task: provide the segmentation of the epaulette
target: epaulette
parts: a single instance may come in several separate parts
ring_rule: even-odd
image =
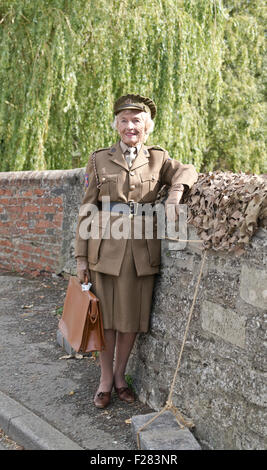
[[[159,146],[155,145],[151,146],[148,146],[149,151],[150,150],[155,150],[153,149],[158,150],[165,152],[166,150],[163,148]]]
[[[109,147],[105,148],[101,148],[94,151],[93,153],[97,153],[101,151],[108,150],[111,148]]]

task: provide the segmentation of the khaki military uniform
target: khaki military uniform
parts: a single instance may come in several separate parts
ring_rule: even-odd
[[[159,272],[161,253],[161,242],[158,238],[146,239],[134,239],[132,229],[130,238],[115,239],[112,234],[110,239],[104,237],[108,226],[107,218],[95,217],[90,223],[96,224],[99,231],[99,238],[82,239],[81,235],[83,226],[87,223],[86,214],[79,216],[76,235],[75,256],[87,257],[94,290],[100,299],[103,311],[104,329],[114,329],[124,332],[130,331],[135,332],[148,330],[152,294],[155,274]],[[167,151],[157,146],[142,146],[130,169],[118,143],[109,148],[98,150],[95,155],[95,168],[91,156],[86,169],[88,176],[88,185],[82,202],[83,206],[89,203],[96,205],[101,209],[101,201],[104,196],[109,196],[111,202],[126,203],[132,201],[140,203],[154,203],[162,186],[167,185],[181,184],[191,187],[197,179],[197,174],[193,166],[184,164],[170,158]],[[121,215],[112,215],[110,219],[111,226],[114,222],[120,223]],[[99,185],[97,185],[95,169],[99,178]]]

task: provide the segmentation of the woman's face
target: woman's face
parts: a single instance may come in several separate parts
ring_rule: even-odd
[[[117,119],[117,129],[122,141],[129,146],[134,146],[145,141],[146,133],[146,122],[145,113],[137,111],[131,110],[133,111],[127,110],[128,111],[123,111],[118,114]]]

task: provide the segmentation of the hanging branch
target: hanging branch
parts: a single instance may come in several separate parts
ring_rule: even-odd
[[[264,117],[266,112],[263,96],[264,15],[263,0],[252,0],[248,2],[213,0],[145,0],[123,0],[81,0],[77,2],[54,0],[44,4],[25,0],[0,2],[0,80],[1,84],[0,99],[0,171],[15,170],[71,168],[74,154],[80,153],[80,165],[85,165],[91,152],[97,148],[109,146],[117,137],[111,127],[113,102],[120,94],[134,92],[151,96],[158,104],[158,113],[151,142],[167,148],[171,156],[186,163],[193,162],[198,170],[207,171],[217,169],[237,171],[266,172],[265,161]]]

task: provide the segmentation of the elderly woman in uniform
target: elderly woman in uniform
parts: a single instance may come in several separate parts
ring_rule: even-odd
[[[99,408],[105,408],[110,402],[113,385],[120,400],[130,403],[134,402],[134,394],[125,381],[125,369],[138,332],[148,332],[152,296],[155,274],[159,272],[161,243],[159,239],[134,238],[134,229],[128,238],[103,237],[105,223],[101,217],[95,219],[100,233],[98,238],[92,237],[84,237],[81,228],[86,215],[79,215],[76,237],[75,254],[77,261],[77,276],[82,283],[86,275],[92,283],[92,290],[100,300],[102,310],[106,348],[100,354],[101,375],[99,385],[94,398],[94,405]],[[121,217],[130,217],[133,224],[134,217],[140,217],[143,204],[154,203],[162,186],[166,184],[169,189],[166,205],[172,204],[179,205],[185,187],[190,188],[197,179],[197,173],[192,165],[186,165],[170,158],[167,151],[157,146],[146,146],[145,143],[154,126],[153,120],[156,114],[156,106],[151,99],[138,95],[129,94],[118,99],[114,105],[115,127],[119,135],[119,141],[108,148],[97,150],[89,159],[86,170],[88,175],[87,186],[82,204],[93,204],[101,211],[104,196],[110,198],[110,222]],[[116,210],[116,204],[122,214]]]

